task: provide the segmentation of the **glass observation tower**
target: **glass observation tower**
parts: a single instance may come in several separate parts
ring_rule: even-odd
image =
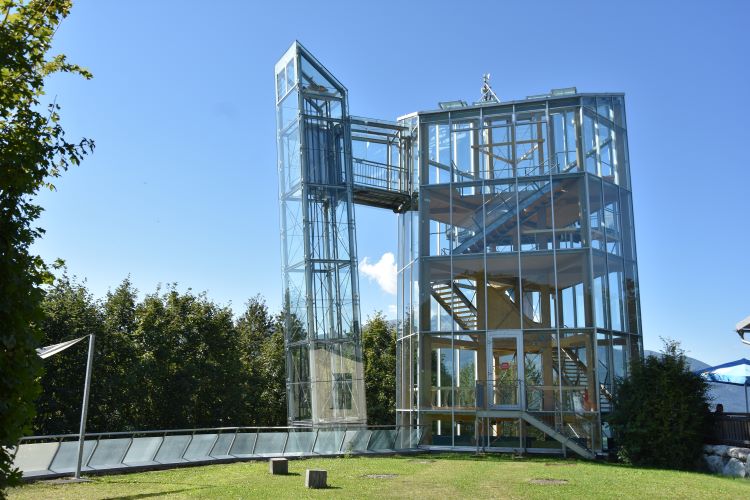
[[[470,105],[463,101],[440,102],[440,109],[409,114],[393,122],[349,116],[346,89],[297,41],[276,65],[276,88],[289,419],[293,425],[361,425],[366,423],[361,355],[354,204],[363,204],[393,210],[398,216],[397,424],[423,428],[423,445],[432,448],[572,452],[589,457],[608,449],[608,419],[616,378],[627,376],[629,360],[642,355],[638,283],[624,100],[622,93],[580,93],[573,87],[514,101],[499,101],[486,76],[480,100]]]

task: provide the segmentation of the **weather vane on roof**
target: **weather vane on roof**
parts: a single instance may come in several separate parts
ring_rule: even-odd
[[[480,102],[500,102],[500,100],[492,89],[490,83],[490,73],[488,73],[483,75],[483,84],[481,90],[482,94]]]

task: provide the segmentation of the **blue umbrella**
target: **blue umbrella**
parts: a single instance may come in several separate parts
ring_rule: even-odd
[[[750,383],[750,360],[743,358],[738,360],[711,367],[696,371],[695,373],[700,375],[708,381],[718,383],[741,386],[745,386],[746,412],[750,413],[748,410],[748,397],[747,388]]]

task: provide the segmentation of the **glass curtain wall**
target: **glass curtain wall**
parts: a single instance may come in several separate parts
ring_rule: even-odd
[[[638,289],[623,98],[620,94],[555,98],[419,114],[409,119],[418,123],[413,143],[418,145],[419,209],[399,216],[399,393],[398,406],[399,422],[424,424],[428,442],[434,445],[560,448],[559,442],[520,420],[498,418],[479,422],[478,412],[514,410],[532,413],[537,420],[593,450],[602,449],[601,416],[609,410],[615,379],[626,375],[628,361],[641,353]]]
[[[348,123],[346,90],[312,55],[296,42],[276,65],[277,137],[281,216],[282,258],[284,287],[283,304],[287,369],[288,418],[292,424],[317,426],[366,423],[366,416],[360,334],[356,248],[352,194],[351,141]]]

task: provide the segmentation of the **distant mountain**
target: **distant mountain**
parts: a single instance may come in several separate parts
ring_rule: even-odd
[[[725,412],[746,412],[745,399],[745,393],[743,387],[724,384],[710,383],[711,388],[710,395],[712,399],[712,409],[716,403],[722,403],[724,407]],[[712,366],[697,359],[686,356],[690,369],[693,371],[701,370]],[[645,356],[660,356],[659,352],[644,350]]]

